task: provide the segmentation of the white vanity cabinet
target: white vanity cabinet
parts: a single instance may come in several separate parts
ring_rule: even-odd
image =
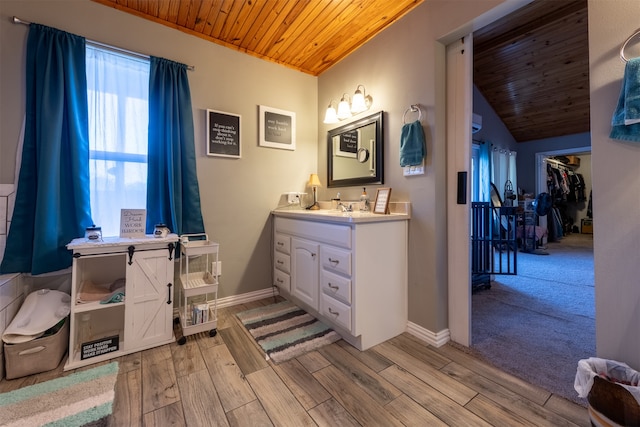
[[[177,235],[171,234],[163,239],[150,236],[139,238],[107,238],[98,242],[88,242],[84,239],[75,239],[66,247],[73,251],[69,351],[65,370],[72,369],[161,345],[173,342],[173,322],[174,264]],[[91,289],[108,289],[112,283],[124,284],[124,301],[103,304],[90,298]],[[80,303],[83,298],[88,301]]]
[[[274,284],[284,296],[329,324],[347,341],[360,350],[364,350],[400,334],[407,329],[407,287],[408,215],[398,216],[368,216],[361,222],[325,215],[274,211]]]
[[[316,242],[298,238],[292,236],[291,241],[291,292],[293,296],[299,299],[316,310],[318,309],[318,286],[319,280],[318,273],[320,245]]]

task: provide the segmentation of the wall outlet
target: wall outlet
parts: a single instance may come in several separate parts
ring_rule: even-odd
[[[291,193],[287,193],[287,200],[288,204],[296,204],[300,203],[300,197],[299,193],[293,192],[289,192]]]
[[[221,276],[221,261],[217,261],[212,262],[212,275],[215,276]]]

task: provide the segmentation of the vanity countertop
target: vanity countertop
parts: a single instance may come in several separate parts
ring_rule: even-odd
[[[400,221],[410,219],[408,206],[399,212],[393,212],[389,214],[376,214],[369,212],[362,212],[358,211],[348,212],[343,212],[333,209],[324,209],[314,210],[298,209],[282,208],[273,210],[272,214],[277,216],[318,221],[328,222],[349,223],[366,223],[392,221]]]

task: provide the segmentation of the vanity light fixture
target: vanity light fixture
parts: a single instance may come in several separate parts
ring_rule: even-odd
[[[370,95],[366,95],[366,93],[364,85],[358,85],[352,99],[351,113],[355,115],[368,110],[372,104],[372,98]],[[362,91],[359,89],[362,88]]]
[[[328,106],[326,111],[324,121],[322,121],[326,124],[333,124],[338,122],[339,121],[337,115],[336,108],[332,105],[336,102],[333,100],[331,100]]]
[[[314,210],[318,210],[319,206],[317,200],[317,187],[321,186],[321,183],[317,174],[313,173],[312,175],[311,173],[308,183],[308,185],[313,188],[313,203],[311,206],[307,207],[307,209]]]
[[[349,101],[347,101],[346,97],[350,96],[346,93],[344,93],[338,106],[337,115],[338,119],[343,120],[348,118],[352,116],[350,109]]]
[[[352,98],[350,99],[348,93],[344,93],[338,105],[337,110],[334,107],[335,101],[331,99],[326,111],[323,123],[328,124],[333,124],[346,119],[370,109],[373,102],[371,95],[367,95],[365,89],[364,85],[358,85]]]

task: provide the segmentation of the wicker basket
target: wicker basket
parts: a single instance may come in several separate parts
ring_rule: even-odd
[[[637,401],[628,390],[616,383],[601,377],[596,376],[592,387],[587,397],[589,405],[589,414],[591,422],[593,426],[640,426],[640,407]]]

